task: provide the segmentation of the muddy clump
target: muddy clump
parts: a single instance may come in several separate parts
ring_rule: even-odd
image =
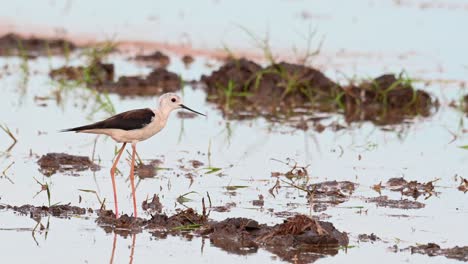
[[[303,215],[298,215],[293,217],[286,219],[284,223],[276,225],[272,227],[264,224],[260,224],[255,220],[244,218],[229,218],[223,221],[211,223],[202,231],[202,234],[209,234],[210,241],[213,245],[229,252],[244,255],[257,252],[258,248],[262,247],[275,254],[284,260],[291,261],[295,258],[300,261],[296,263],[308,263],[329,254],[337,254],[337,247],[348,245],[348,238],[346,233],[337,231],[331,223],[318,221]]]
[[[435,181],[430,181],[425,183],[421,183],[416,181],[407,181],[403,178],[390,178],[385,185],[385,187],[392,191],[396,191],[400,193],[405,196],[410,196],[416,199],[422,195],[426,195],[426,198],[430,196],[435,193],[434,188],[433,182]]]
[[[358,237],[358,241],[361,242],[375,242],[381,240],[380,238],[373,233],[369,234],[359,234]]]
[[[146,224],[147,220],[141,218],[137,218],[130,216],[126,214],[122,215],[118,218],[116,218],[114,213],[110,210],[99,210],[98,213],[98,217],[96,220],[99,226],[103,228],[105,232],[110,233],[113,231],[117,234],[124,236],[128,236],[129,234],[133,234],[141,232]]]
[[[319,212],[323,211],[327,209],[328,205],[336,205],[348,201],[358,184],[348,181],[338,181],[329,181],[313,184],[308,187],[309,192],[307,197],[314,205],[313,207],[314,211]]]
[[[345,115],[347,122],[366,121],[370,121],[378,125],[395,124],[401,123],[407,119],[416,116],[428,117],[436,104],[428,93],[421,90],[416,90],[412,85],[410,80],[401,75],[397,76],[393,74],[384,74],[372,80],[363,82],[358,85],[349,85],[343,88],[344,95],[341,101],[344,105]]]
[[[49,71],[49,76],[56,80],[76,81],[89,86],[94,89],[100,92],[114,93],[123,96],[151,96],[158,95],[169,92],[176,92],[181,88],[182,82],[178,75],[163,68],[155,69],[146,76],[122,76],[116,81],[114,81],[115,72],[113,64],[108,64],[95,61],[86,66],[66,66]]]
[[[139,218],[135,219],[125,215],[117,219],[111,211],[101,211],[97,220],[98,224],[108,232],[114,232],[125,235],[141,232],[144,228],[157,237],[164,238],[168,234],[177,235],[191,232],[196,235],[208,237],[213,245],[229,252],[244,255],[257,252],[258,248],[262,247],[277,255],[285,260],[291,261],[295,258],[301,260],[297,263],[307,263],[327,255],[338,253],[338,247],[348,245],[348,236],[343,232],[338,231],[331,223],[317,220],[304,215],[297,215],[286,219],[284,223],[273,226],[261,224],[254,220],[245,218],[229,218],[222,221],[209,220],[205,214],[200,215],[190,208],[169,216],[165,214],[156,213],[148,220]]]
[[[181,59],[185,66],[187,67],[191,65],[195,60],[192,56],[188,55],[184,55]]]
[[[108,64],[97,61],[92,63],[86,67],[80,66],[75,67],[71,66],[64,66],[50,71],[49,75],[52,79],[62,81],[64,80],[69,81],[77,81],[77,82],[92,86],[96,86],[113,81],[115,72],[113,64]]]
[[[455,246],[457,247],[443,249],[438,245],[434,243],[429,243],[424,245],[412,246],[408,248],[401,250],[404,251],[409,250],[413,254],[418,253],[416,254],[421,254],[431,256],[443,256],[447,258],[454,259],[467,262],[468,260],[468,246],[461,247]]]
[[[102,92],[116,93],[122,96],[153,96],[165,93],[178,91],[181,87],[182,83],[181,79],[178,75],[163,68],[153,70],[147,77],[135,76],[122,76],[115,82],[109,82],[95,88]]]
[[[168,66],[170,62],[170,57],[165,54],[159,51],[156,51],[152,53],[147,55],[137,55],[134,59],[134,60],[145,63],[145,64],[149,64],[153,67],[158,68],[164,68]]]
[[[296,216],[286,219],[284,223],[274,226],[268,233],[256,238],[258,242],[265,246],[266,249],[277,255],[282,259],[287,261],[300,260],[296,263],[309,263],[318,259],[326,255],[334,255],[338,253],[338,246],[347,246],[349,242],[348,236],[343,232],[338,231],[331,223],[316,220],[304,215],[296,215]]]
[[[64,153],[48,153],[42,156],[37,162],[40,167],[40,172],[47,176],[51,176],[57,172],[67,172],[72,175],[76,176],[75,171],[83,171],[89,169],[95,171],[100,169],[99,165],[98,165],[91,161],[88,157],[84,156],[77,156],[71,155]]]
[[[368,198],[367,197],[366,202],[373,203],[380,207],[385,207],[401,209],[420,209],[425,207],[425,204],[420,202],[408,200],[409,199],[396,200],[392,200],[387,197],[389,196],[378,196],[380,197]]]
[[[324,256],[337,254],[339,247],[348,245],[349,240],[347,234],[339,231],[330,223],[317,220],[304,215],[297,215],[286,219],[283,223],[272,226],[261,224],[252,219],[242,218],[228,218],[222,221],[209,220],[205,212],[201,215],[190,208],[182,210],[171,216],[161,213],[162,209],[159,199],[155,194],[152,201],[141,204],[145,210],[151,209],[154,213],[150,219],[136,218],[125,214],[117,218],[111,210],[97,210],[98,217],[95,222],[107,232],[114,232],[119,235],[126,236],[147,230],[152,234],[160,238],[165,238],[168,234],[175,235],[195,235],[208,237],[213,245],[229,252],[244,255],[257,252],[258,248],[263,248],[277,255],[282,259],[288,261],[295,261],[295,263],[308,263]],[[37,219],[46,215],[61,217],[67,217],[75,215],[82,215],[95,212],[93,210],[69,205],[43,206],[24,205],[19,207],[7,205],[0,207],[10,209]]]
[[[187,209],[179,212],[169,217],[165,216],[161,217],[161,215],[153,215],[152,218],[148,222],[147,228],[163,228],[167,229],[171,231],[183,231],[186,229],[190,230],[190,229],[199,227],[207,222],[206,216],[201,215],[195,212],[191,207]]]
[[[43,216],[51,215],[57,217],[69,217],[75,215],[83,215],[89,212],[93,212],[93,210],[74,206],[68,205],[54,205],[49,207],[47,206],[38,206],[28,205],[16,206],[6,205],[6,209],[9,209],[24,215],[30,215],[31,218],[39,218]]]
[[[135,166],[135,173],[139,178],[143,179],[148,178],[152,178],[156,176],[158,168],[163,162],[160,160],[154,159],[156,160],[152,160],[147,164],[139,163],[139,164]]]
[[[243,255],[245,255],[257,252],[259,245],[255,240],[256,238],[265,233],[265,225],[260,226],[257,221],[245,218],[229,218],[223,221],[211,224],[203,233],[209,233],[209,237],[211,242],[214,246],[222,249],[228,252]]]
[[[202,76],[201,81],[205,83],[209,101],[216,103],[227,114],[235,118],[248,117],[252,112],[268,117],[303,115],[311,110],[326,112],[337,112],[345,115],[347,122],[368,121],[381,125],[401,123],[406,119],[419,115],[428,117],[435,103],[429,94],[423,91],[414,89],[410,80],[401,75],[385,74],[374,79],[357,84],[341,85],[331,80],[318,70],[307,66],[282,62],[263,67],[246,59],[231,60],[209,76]],[[296,110],[300,108],[304,108],[310,110],[306,112]]]
[[[457,189],[460,191],[464,192],[465,194],[468,190],[468,179],[467,179],[460,177],[460,184]]]
[[[64,39],[59,38],[49,39],[39,38],[33,37],[25,38],[13,33],[9,33],[0,37],[0,56],[26,56],[29,58],[33,58],[39,56],[48,55],[52,55],[65,54],[76,49],[76,45]]]
[[[283,109],[289,109],[300,106],[306,103],[310,103],[310,96],[315,96],[319,97],[324,91],[326,95],[338,89],[338,85],[329,79],[320,72],[314,69],[298,65],[283,62],[264,68],[254,62],[244,59],[230,60],[218,70],[213,72],[210,76],[202,76],[202,80],[207,86],[207,90],[211,100],[222,106],[228,106],[234,109],[237,107],[248,107],[248,111],[267,113],[275,113],[278,108]]]
[[[142,202],[142,208],[143,210],[153,214],[156,213],[160,214],[162,212],[163,206],[160,201],[159,196],[156,194],[154,194],[152,200],[150,201],[146,200]]]

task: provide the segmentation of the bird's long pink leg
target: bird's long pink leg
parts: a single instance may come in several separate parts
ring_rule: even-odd
[[[117,164],[124,150],[127,143],[123,143],[123,144],[117,155],[117,156],[110,171],[111,175],[112,182],[113,188],[114,199],[115,209],[115,215],[117,219],[119,216],[118,206],[117,195],[115,177],[115,173]]]
[[[130,172],[130,177],[132,192],[133,203],[134,209],[134,217],[137,218],[137,212],[136,197],[135,193],[134,174],[135,157],[136,151],[136,143],[132,143],[132,156]]]

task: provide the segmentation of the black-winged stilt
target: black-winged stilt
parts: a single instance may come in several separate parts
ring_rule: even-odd
[[[110,172],[112,180],[115,206],[115,214],[118,219],[118,206],[116,190],[115,176],[115,172],[117,164],[127,143],[131,143],[132,147],[132,155],[130,173],[130,177],[134,210],[134,217],[137,217],[137,211],[134,180],[134,168],[136,148],[136,144],[153,136],[163,129],[171,112],[177,109],[185,109],[204,116],[205,115],[189,108],[182,103],[182,99],[177,95],[173,93],[165,93],[159,99],[159,106],[155,109],[148,108],[132,110],[118,114],[102,121],[88,125],[62,130],[62,132],[72,131],[81,133],[102,134],[109,136],[117,142],[123,143],[116,157]]]

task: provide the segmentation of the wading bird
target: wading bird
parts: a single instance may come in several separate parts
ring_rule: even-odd
[[[182,103],[182,99],[177,95],[173,93],[165,93],[159,99],[159,106],[155,109],[148,108],[132,110],[118,114],[102,121],[88,125],[62,130],[62,132],[67,132],[71,131],[80,133],[103,134],[109,136],[117,142],[123,143],[115,159],[112,167],[110,171],[112,181],[115,207],[115,214],[118,219],[118,205],[115,178],[115,173],[117,164],[127,143],[131,143],[132,147],[132,155],[130,171],[130,175],[134,212],[134,217],[137,217],[137,211],[134,180],[134,171],[136,148],[136,144],[153,136],[163,129],[171,112],[177,109],[185,109],[200,115],[205,116],[205,115],[189,108]]]

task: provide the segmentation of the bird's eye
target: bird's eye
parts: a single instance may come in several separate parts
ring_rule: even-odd
[[[171,100],[174,104],[176,102],[176,98],[172,98]]]

